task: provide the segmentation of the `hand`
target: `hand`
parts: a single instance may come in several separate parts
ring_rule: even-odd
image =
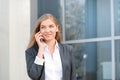
[[[39,48],[37,56],[40,58],[42,58],[45,45],[45,43],[44,43],[42,34],[39,32],[35,34],[35,38]]]
[[[44,39],[41,33],[39,32],[35,34],[35,38],[37,43],[40,48],[44,48],[45,46],[45,44],[43,40]]]

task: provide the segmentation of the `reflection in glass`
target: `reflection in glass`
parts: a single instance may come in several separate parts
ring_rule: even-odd
[[[99,42],[97,45],[97,80],[112,80],[112,68],[111,55],[111,45],[110,41],[106,41],[104,42]]]
[[[104,0],[106,1],[98,0],[99,1],[95,0],[73,0],[75,1],[71,0],[65,0],[65,40],[77,40],[87,38],[105,37],[110,37],[111,35],[111,22],[110,5],[110,0]],[[104,4],[104,3],[108,3],[109,4]]]
[[[114,80],[120,80],[120,40],[116,40],[115,43],[115,57],[116,61],[115,59],[116,66],[115,64],[116,68],[116,79]]]
[[[105,41],[103,42],[94,42],[90,43],[74,44],[70,44],[73,46],[74,50],[75,61],[76,67],[77,76],[77,80],[107,80],[109,77],[109,80],[113,79],[111,77],[112,72],[111,74],[111,72],[112,68],[111,70],[111,48],[110,41]],[[104,70],[108,67],[106,66],[109,66],[108,70],[110,71]],[[106,73],[109,73],[107,76]]]
[[[77,39],[85,36],[82,34],[84,33],[85,23],[85,0],[65,0],[65,31],[66,29],[65,34],[67,40],[73,39]]]
[[[84,50],[85,52],[84,48],[84,44],[72,44],[72,45],[74,48],[74,52],[75,60],[76,68],[77,76],[78,80],[83,79],[84,75],[84,68],[85,66],[83,64],[83,54],[85,53]]]
[[[118,36],[120,35],[120,0],[114,0],[114,10],[115,14],[114,17],[115,29],[115,35]]]

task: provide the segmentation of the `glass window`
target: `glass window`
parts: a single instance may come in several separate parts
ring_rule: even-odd
[[[71,0],[65,0],[65,40],[74,40],[90,38],[103,37],[110,37],[111,33],[111,26],[110,22],[111,18],[110,11],[110,1],[108,0],[107,1],[103,0],[74,0],[75,1]],[[106,3],[108,4],[103,4]]]
[[[112,55],[111,50],[111,42],[109,41],[105,41],[103,42],[99,42],[97,45],[97,80],[112,80],[112,64],[111,59],[112,61],[111,57],[111,53]]]
[[[77,75],[77,79],[80,80],[105,80],[109,79],[109,80],[113,79],[111,78],[112,74],[111,76],[112,72],[111,65],[112,65],[111,60],[111,46],[110,41],[106,41],[102,42],[93,42],[87,43],[75,44],[71,44],[74,48],[74,52],[76,67]]]
[[[113,80],[111,79],[115,76],[112,76],[112,67],[113,63],[111,62],[112,60],[112,56],[110,55],[114,54],[111,50],[113,50],[112,48],[115,46],[115,56],[116,62],[115,60],[116,66],[116,75],[115,75],[117,80],[120,80],[119,73],[120,75],[120,71],[119,66],[120,68],[119,61],[120,63],[119,57],[120,49],[119,51],[120,45],[120,40],[116,40],[120,38],[115,36],[119,36],[120,36],[120,26],[119,28],[120,22],[120,0],[111,0],[114,1],[114,5],[112,6],[110,0],[69,0],[65,0],[64,7],[65,26],[63,28],[65,31],[64,36],[65,34],[65,41],[63,42],[67,42],[73,46],[75,51],[75,59],[77,75],[78,80]],[[112,13],[114,13],[114,32],[115,33],[111,32],[112,27],[111,24],[112,23],[111,20],[113,17],[111,17]],[[115,43],[116,44],[111,46],[111,42],[112,38],[111,33],[115,37]],[[114,8],[114,12],[111,12],[112,7]],[[74,40],[77,41],[79,42],[74,42]],[[97,39],[101,38],[100,39],[100,40]],[[107,39],[108,41],[105,40]],[[94,40],[95,42],[92,41]],[[98,42],[95,41],[97,40]]]
[[[110,0],[94,0],[97,1],[97,4],[95,3],[97,6],[96,5],[97,9],[97,12],[96,10],[97,14],[97,24],[96,27],[97,25],[96,31],[97,37],[110,37],[111,35],[111,6],[110,8],[111,4],[110,6]],[[94,24],[93,22],[92,24]]]
[[[120,35],[120,1],[119,0],[115,0],[114,3],[114,9],[115,13],[114,17],[115,29],[115,35],[118,36]]]
[[[65,34],[66,40],[76,39],[83,38],[84,38],[84,34],[85,24],[85,0],[73,0],[75,1],[71,0],[65,0]]]
[[[115,43],[115,58],[116,70],[116,79],[114,80],[120,80],[120,75],[119,77],[120,71],[120,40],[116,40]]]

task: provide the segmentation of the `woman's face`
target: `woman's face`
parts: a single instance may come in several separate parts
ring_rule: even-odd
[[[40,31],[43,36],[43,37],[45,41],[49,41],[55,39],[56,33],[58,30],[58,26],[56,26],[54,22],[52,20],[48,19],[43,21],[42,22],[40,26]]]

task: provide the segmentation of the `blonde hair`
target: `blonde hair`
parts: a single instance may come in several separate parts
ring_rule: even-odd
[[[42,24],[42,21],[49,19],[53,21],[54,22],[57,27],[58,25],[58,32],[56,32],[55,40],[56,39],[60,44],[61,42],[61,34],[60,29],[61,31],[60,26],[57,20],[52,14],[46,13],[47,14],[43,14],[38,20],[34,30],[30,38],[30,40],[28,44],[28,48],[32,47],[36,42],[35,37],[35,35],[38,31],[39,33],[41,22]]]

